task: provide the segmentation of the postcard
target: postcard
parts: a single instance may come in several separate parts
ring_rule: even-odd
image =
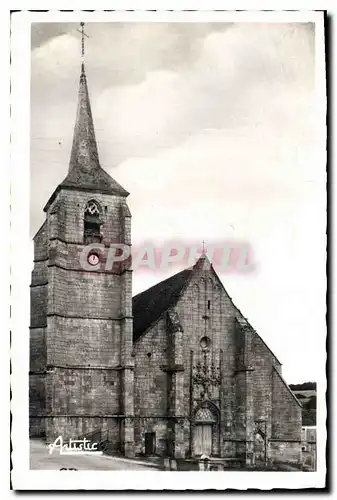
[[[12,348],[11,404],[12,482],[14,490],[224,490],[324,488],[326,475],[326,160],[326,87],[324,11],[55,11],[13,11],[11,18],[11,165],[12,283],[11,294]]]

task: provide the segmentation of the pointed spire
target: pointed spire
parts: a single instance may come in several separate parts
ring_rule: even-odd
[[[69,172],[75,168],[93,169],[100,167],[96,140],[89,95],[85,71],[84,62],[82,62],[78,95],[78,99],[77,114],[75,123],[72,148],[69,167]]]
[[[78,103],[69,168],[68,175],[60,186],[63,187],[98,191],[103,193],[120,195],[121,196],[128,196],[129,193],[106,172],[100,165],[91,108],[85,67],[82,59],[78,96]]]
[[[73,142],[69,167],[69,172],[74,168],[79,166],[83,168],[92,168],[99,167],[99,160],[94,128],[89,95],[85,70],[85,55],[84,36],[88,37],[84,31],[84,22],[80,22],[81,30],[77,30],[81,33],[81,70],[78,97],[78,103],[76,120],[74,130]]]
[[[72,148],[70,158],[68,174],[62,183],[57,187],[44,208],[46,212],[61,188],[98,192],[126,197],[130,194],[103,169],[100,165],[91,108],[84,61],[84,36],[88,36],[84,33],[83,27],[84,23],[81,23],[82,44],[81,45],[81,69],[78,96],[78,102],[76,119],[74,129]]]

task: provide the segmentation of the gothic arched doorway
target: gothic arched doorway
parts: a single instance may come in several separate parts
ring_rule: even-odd
[[[207,456],[211,456],[213,451],[213,428],[217,423],[217,416],[215,412],[209,406],[199,407],[196,412],[194,418],[193,446],[193,455],[196,456],[206,455]]]

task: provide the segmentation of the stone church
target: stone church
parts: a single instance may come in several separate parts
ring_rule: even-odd
[[[104,253],[94,252],[88,256],[89,270],[80,264],[80,255],[86,244],[98,242],[108,249],[111,241],[131,245],[131,215],[126,201],[129,193],[100,166],[84,65],[82,63],[78,96],[78,106],[68,173],[45,204],[45,221],[34,237],[34,265],[31,284],[30,367],[30,437],[44,437],[49,443],[61,435],[63,440],[83,438],[98,430],[105,432],[114,451],[129,456],[153,455],[186,459],[205,456],[251,463],[256,459],[299,462],[301,458],[301,406],[282,377],[281,363],[233,303],[206,256],[202,255],[193,268],[186,269],[132,298],[132,271],[129,263],[120,264],[107,271],[94,269],[100,259],[104,261]]]

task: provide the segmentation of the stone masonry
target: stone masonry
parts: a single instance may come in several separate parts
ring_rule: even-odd
[[[212,267],[204,257],[190,270],[185,283],[169,308],[138,337],[134,345],[135,359],[135,450],[139,455],[145,453],[145,433],[156,432],[156,454],[164,456],[171,455],[177,458],[189,458],[198,455],[196,448],[199,422],[195,419],[201,407],[213,415],[212,423],[211,456],[226,458],[237,458],[250,465],[260,461],[280,461],[301,463],[301,407],[283,379],[279,361],[234,305]],[[170,281],[177,279],[177,274],[162,284],[166,291],[166,296],[170,294]],[[134,310],[134,326],[138,321],[137,306]],[[151,289],[143,293],[148,295]]]

